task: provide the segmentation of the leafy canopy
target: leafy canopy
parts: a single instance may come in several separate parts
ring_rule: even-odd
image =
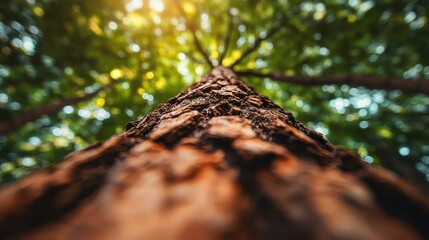
[[[67,153],[122,132],[126,123],[141,118],[160,103],[175,95],[210,70],[209,58],[212,64],[234,65],[235,70],[310,76],[361,74],[398,77],[411,81],[418,78],[429,78],[429,11],[429,5],[422,1],[331,0],[327,1],[263,0],[182,0],[90,0],[1,0],[0,6],[0,121],[11,121],[23,113],[72,98],[85,96],[105,86],[93,97],[62,106],[58,111],[29,122],[11,133],[0,135],[0,183],[22,176],[31,169],[44,167],[56,162]],[[301,121],[324,134],[333,143],[357,151],[367,162],[381,164],[409,178],[404,170],[419,174],[423,179],[429,175],[429,97],[422,94],[406,94],[400,91],[372,90],[362,87],[342,85],[305,86],[264,78],[242,76],[244,80],[291,112]]]

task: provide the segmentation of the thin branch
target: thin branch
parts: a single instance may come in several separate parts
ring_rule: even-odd
[[[214,65],[210,58],[208,54],[203,48],[196,34],[196,31],[194,30],[192,30],[192,34],[193,36],[194,42],[198,50],[204,57],[207,63],[210,64],[211,67],[214,68]]]
[[[405,93],[413,94],[420,93],[429,96],[429,80],[423,79],[418,79],[414,80],[395,77],[388,77],[364,75],[333,76],[288,76],[278,73],[260,73],[249,71],[238,71],[237,74],[244,76],[264,77],[283,82],[295,83],[306,86],[313,86],[330,85],[332,84],[337,85],[346,84],[352,86],[361,86],[369,89],[392,90],[400,90]]]
[[[0,122],[0,134],[7,134],[12,132],[24,126],[26,123],[34,121],[45,115],[52,115],[58,112],[64,107],[68,105],[73,105],[78,103],[92,98],[98,95],[98,93],[109,88],[114,85],[120,82],[120,80],[115,80],[117,81],[112,81],[108,84],[104,86],[99,88],[95,91],[91,93],[87,93],[82,96],[63,99],[58,102],[50,104],[43,105],[36,108],[19,114],[11,119],[4,121]]]
[[[234,23],[233,25],[233,16],[230,14],[228,14],[229,18],[229,22],[226,35],[223,46],[225,47],[220,55],[219,61],[218,61],[221,66],[225,57],[228,50],[229,44],[231,40]]]
[[[270,29],[269,30],[265,36],[261,36],[256,40],[254,44],[248,47],[243,53],[234,63],[229,66],[229,68],[233,68],[243,60],[248,55],[258,49],[261,44],[263,41],[268,39],[276,34],[283,27],[287,26],[291,28],[292,30],[296,31],[297,29],[291,25],[286,21],[286,18],[282,19],[279,24],[275,25]]]
[[[192,51],[183,51],[186,56],[187,57],[196,64],[199,64],[204,65],[205,63],[205,61],[200,59],[198,59],[193,55]]]
[[[214,68],[214,65],[210,58],[209,54],[206,52],[202,46],[202,45],[196,34],[196,30],[195,26],[191,23],[190,22],[188,18],[187,20],[186,13],[183,8],[179,1],[176,1],[176,6],[177,6],[179,10],[185,18],[186,19],[185,23],[188,30],[189,29],[191,32],[193,37],[194,43],[197,49],[203,56],[207,63],[213,68]]]

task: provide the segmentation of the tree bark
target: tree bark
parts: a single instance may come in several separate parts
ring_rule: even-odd
[[[4,121],[0,122],[0,134],[8,134],[13,132],[22,127],[26,124],[34,121],[46,115],[52,115],[57,113],[64,107],[68,105],[74,105],[78,103],[83,101],[88,100],[98,95],[98,93],[110,87],[115,84],[119,83],[121,81],[113,81],[105,86],[101,87],[95,91],[90,93],[86,93],[82,96],[63,99],[60,101],[55,103],[43,105],[36,108],[19,114],[11,119]]]
[[[236,73],[241,76],[266,77],[278,81],[299,84],[305,86],[339,85],[344,84],[357,87],[361,86],[369,89],[390,90],[400,90],[405,93],[412,94],[424,94],[429,96],[429,80],[423,79],[406,79],[395,77],[387,77],[363,75],[335,76],[289,76],[278,73],[261,73],[250,71],[237,71]]]
[[[0,236],[11,239],[287,239],[429,239],[429,206],[427,197],[408,184],[379,168],[366,164],[357,155],[332,145],[320,134],[309,129],[267,98],[259,95],[239,79],[229,69],[217,67],[193,86],[160,106],[141,120],[127,124],[125,132],[110,139],[71,154],[56,165],[34,173],[0,189]]]

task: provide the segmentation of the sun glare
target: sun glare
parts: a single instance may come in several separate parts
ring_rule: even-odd
[[[128,2],[125,6],[126,10],[129,12],[131,12],[135,10],[143,7],[143,1],[141,0],[132,0]]]
[[[164,5],[162,1],[160,0],[150,0],[149,3],[150,8],[151,8],[157,12],[162,12],[164,9]]]

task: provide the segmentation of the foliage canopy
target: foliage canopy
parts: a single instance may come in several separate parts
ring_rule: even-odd
[[[23,175],[31,169],[48,166],[70,152],[123,131],[125,124],[139,118],[198,79],[211,68],[208,59],[215,65],[221,61],[226,66],[234,65],[234,70],[264,73],[280,73],[286,76],[298,75],[315,76],[362,74],[376,76],[399,77],[411,82],[417,79],[429,78],[429,4],[424,1],[331,0],[327,1],[263,0],[214,1],[192,0],[126,0],[1,0],[0,7],[0,121],[11,121],[26,112],[68,99],[82,97],[103,88],[93,96],[62,106],[59,110],[31,121],[11,133],[0,135],[0,182],[5,182]],[[399,90],[372,89],[347,85],[306,86],[253,76],[243,76],[242,79],[292,113],[301,121],[324,134],[332,142],[358,152],[366,161],[384,166],[407,178],[419,172],[420,187],[429,174],[429,98],[423,94],[409,94]]]

